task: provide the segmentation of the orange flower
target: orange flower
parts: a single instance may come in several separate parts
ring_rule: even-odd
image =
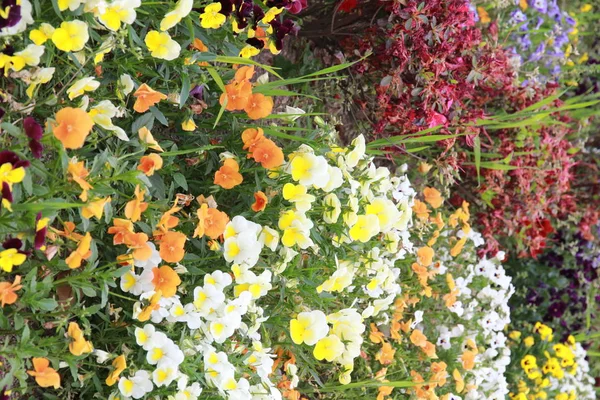
[[[266,207],[268,203],[268,199],[264,192],[260,191],[254,193],[255,202],[251,205],[252,210],[256,212],[263,211]]]
[[[466,243],[467,239],[467,237],[465,236],[457,241],[453,247],[450,252],[451,256],[455,257],[461,253],[463,248]]]
[[[374,343],[381,343],[385,342],[385,337],[383,333],[378,330],[377,326],[373,323],[370,324],[371,331],[369,335],[369,339]]]
[[[69,350],[74,356],[79,356],[85,353],[89,353],[93,351],[93,347],[91,342],[85,340],[83,333],[80,328],[76,322],[70,322],[68,327],[67,336],[72,339],[69,345]]]
[[[148,155],[144,156],[140,159],[140,163],[137,168],[137,170],[141,171],[147,176],[152,176],[156,170],[161,169],[163,165],[163,161],[161,157],[157,153],[153,153]]]
[[[261,163],[262,166],[267,169],[273,169],[278,167],[282,165],[284,161],[283,151],[270,139],[265,139],[256,144],[253,150],[252,155],[255,161]]]
[[[264,135],[264,131],[260,128],[248,128],[242,132],[242,140],[244,144],[243,149],[248,151],[253,152],[254,147],[260,142],[265,139]]]
[[[60,231],[54,228],[52,228],[53,230],[61,236],[74,241],[80,241],[83,237],[83,235],[74,232],[76,227],[76,226],[73,222],[69,221],[65,221],[63,224],[64,228],[64,231]]]
[[[424,189],[423,193],[425,201],[429,204],[435,209],[439,208],[442,204],[444,200],[441,196],[440,192],[437,189],[428,187]]]
[[[447,363],[443,362],[433,362],[431,365],[431,371],[434,375],[431,377],[430,381],[432,381],[432,385],[436,385],[436,386],[440,387],[444,386],[446,382],[447,372],[446,373]]]
[[[245,105],[244,110],[248,115],[248,117],[254,120],[266,117],[270,115],[272,111],[273,107],[273,101],[272,97],[266,96],[260,93],[255,93],[248,98],[246,106]]]
[[[13,304],[17,301],[18,297],[16,291],[21,289],[23,285],[20,285],[21,280],[21,276],[17,275],[14,279],[13,283],[7,282],[0,282],[0,306],[3,307],[7,304]]]
[[[113,369],[108,376],[105,381],[108,386],[113,386],[119,379],[119,375],[125,370],[126,366],[126,360],[124,355],[120,355],[114,359],[112,363]]]
[[[150,107],[155,105],[168,97],[162,93],[158,92],[154,90],[144,83],[134,93],[134,97],[136,97],[136,100],[134,104],[134,110],[140,113],[143,113],[149,110]]]
[[[82,209],[82,215],[84,218],[89,219],[93,216],[98,220],[102,217],[104,208],[106,204],[111,202],[111,197],[108,197],[104,199],[97,199],[89,203],[84,207]]]
[[[239,164],[233,159],[229,158],[224,161],[223,165],[215,174],[214,183],[226,189],[230,189],[242,183],[243,179],[242,175],[239,172]]]
[[[424,344],[426,345],[422,347],[423,352],[429,357],[432,358],[437,358],[436,352],[436,348],[434,344],[428,341]]]
[[[31,376],[35,377],[37,384],[42,387],[53,387],[57,390],[60,386],[60,376],[57,371],[49,366],[50,364],[48,359],[44,358],[33,358],[32,361],[34,370],[28,370],[27,373]]]
[[[152,248],[148,244],[148,235],[144,233],[132,233],[128,232],[125,236],[124,240],[129,249],[133,250],[132,255],[135,260],[142,261],[148,260],[152,254]]]
[[[134,193],[136,198],[130,201],[126,204],[125,211],[125,216],[133,222],[139,221],[141,218],[141,213],[147,209],[148,205],[147,203],[143,202],[145,190],[140,190],[139,185],[136,185],[135,191]]]
[[[229,218],[226,213],[213,208],[209,208],[207,204],[202,204],[197,213],[199,220],[198,224],[194,233],[194,237],[201,237],[205,235],[212,239],[215,239],[222,235],[229,220]]]
[[[377,353],[375,358],[383,365],[387,365],[391,364],[394,358],[395,352],[395,351],[389,343],[385,342],[384,342],[379,352]]]
[[[464,389],[465,385],[464,380],[458,369],[454,369],[452,375],[455,381],[455,384],[456,392],[460,394]]]
[[[192,44],[192,48],[197,50],[201,52],[205,52],[209,51],[208,47],[198,38],[195,38]]]
[[[426,246],[426,247],[419,248],[417,251],[417,257],[418,261],[422,266],[427,267],[431,265],[433,260],[434,252],[432,248]]]
[[[385,398],[386,397],[391,395],[394,389],[394,387],[392,386],[380,386],[378,389],[378,394],[376,400],[384,400]]]
[[[252,95],[252,88],[251,83],[247,81],[244,81],[240,83],[235,82],[225,85],[225,92],[220,97],[220,104],[224,105],[226,101],[225,109],[229,111],[243,110],[247,106],[249,99]]]
[[[77,149],[82,147],[94,124],[92,118],[83,110],[79,108],[74,108],[68,107],[57,111],[56,118],[57,125],[52,129],[55,136],[63,145],[67,149]]]
[[[157,142],[148,128],[144,127],[143,127],[138,130],[138,135],[140,139],[140,141],[147,144],[149,148],[157,151],[162,152],[164,151]]]
[[[148,305],[141,310],[137,317],[138,321],[144,322],[150,319],[151,313],[156,310],[160,309],[159,301],[162,297],[162,292],[157,290],[152,296]]]
[[[179,218],[172,215],[182,209],[175,204],[174,206],[163,214],[157,225],[158,230],[153,233],[155,239],[159,239],[164,233],[173,228],[177,226],[179,222]]]
[[[420,330],[416,329],[411,333],[410,338],[411,343],[418,347],[424,347],[427,342],[427,338],[426,337]]]
[[[240,83],[245,81],[249,81],[254,76],[255,70],[254,66],[243,66],[239,68],[238,69],[235,74],[234,79],[235,82]]]
[[[425,203],[418,200],[418,199],[414,199],[414,204],[412,208],[418,218],[422,220],[427,219],[428,219],[430,211]]]
[[[159,268],[153,268],[153,274],[154,276],[152,282],[155,286],[155,290],[158,291],[160,290],[165,297],[170,297],[176,295],[177,286],[181,284],[181,280],[178,275],[171,267],[167,266],[163,266]]]
[[[114,235],[113,240],[113,244],[117,245],[125,243],[127,233],[134,233],[134,229],[133,224],[130,220],[124,219],[115,218],[113,221],[113,226],[108,228],[108,234]]]
[[[92,238],[89,232],[79,241],[78,248],[68,256],[65,261],[70,269],[75,269],[80,267],[83,260],[85,260],[90,257],[92,253],[90,249]]]
[[[161,257],[164,261],[174,263],[181,261],[183,258],[185,253],[184,248],[186,240],[186,235],[179,232],[170,231],[165,233],[161,239],[159,251]]]
[[[89,171],[85,167],[83,160],[78,162],[74,159],[69,162],[67,171],[71,174],[71,178],[79,185],[82,190],[82,192],[79,197],[83,201],[88,201],[88,191],[94,187],[86,181],[87,176],[89,175]]]

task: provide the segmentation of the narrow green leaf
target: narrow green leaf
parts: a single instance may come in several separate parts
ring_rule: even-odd
[[[179,107],[181,110],[185,104],[189,96],[190,88],[190,81],[189,77],[187,73],[183,73],[185,74],[182,74],[182,85],[180,93]]]
[[[477,176],[478,185],[481,183],[480,180],[481,156],[481,146],[480,137],[476,136],[474,140],[474,154],[475,164]]]

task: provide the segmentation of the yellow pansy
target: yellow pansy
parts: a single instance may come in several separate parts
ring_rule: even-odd
[[[205,7],[204,12],[200,16],[201,22],[201,26],[206,29],[216,29],[220,27],[224,24],[226,20],[226,16],[219,13],[222,7],[221,3],[211,3]]]
[[[26,259],[26,255],[19,253],[17,249],[11,248],[10,249],[4,250],[0,252],[0,268],[6,272],[12,272],[13,266],[18,266],[24,263]]]
[[[180,53],[181,48],[179,44],[171,38],[169,34],[165,32],[160,32],[153,30],[148,32],[145,38],[145,43],[153,57],[170,61],[178,57]]]
[[[60,27],[55,30],[52,35],[52,41],[57,48],[63,51],[70,52],[74,52],[82,50],[89,39],[88,26],[84,21],[66,21],[61,23]]]
[[[40,45],[44,44],[48,40],[50,40],[55,30],[50,24],[46,23],[42,23],[39,28],[34,30],[30,31],[29,38],[33,41],[35,45]]]

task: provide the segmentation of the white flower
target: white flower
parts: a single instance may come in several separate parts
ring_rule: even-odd
[[[170,363],[165,363],[154,370],[152,376],[154,384],[158,387],[168,386],[178,377],[179,373],[177,366]]]
[[[82,95],[86,92],[94,91],[100,86],[100,82],[96,80],[92,77],[86,77],[78,80],[72,85],[67,89],[68,96],[70,100],[72,100]]]
[[[262,247],[260,243],[257,239],[257,234],[252,231],[244,231],[235,236],[230,237],[225,240],[224,247],[224,257],[226,261],[240,264],[244,263],[250,266],[254,266],[258,261]]]
[[[122,92],[125,96],[132,92],[134,88],[134,83],[130,75],[126,74],[122,74],[120,77],[119,82],[119,88],[120,86]]]
[[[0,29],[0,37],[5,36],[14,35],[25,31],[26,27],[34,22],[32,15],[32,6],[30,0],[21,0],[20,2],[21,10],[20,8],[21,19],[17,24],[13,26]]]
[[[297,315],[296,319],[291,320],[290,325],[290,332],[292,340],[295,344],[300,344],[304,343],[310,346],[314,345],[321,339],[327,336],[329,332],[329,328],[326,315],[321,310],[314,310],[309,312],[302,312]]]
[[[151,269],[148,269],[143,271],[139,276],[133,271],[129,271],[122,275],[120,279],[120,286],[122,291],[131,293],[137,296],[154,289],[154,284],[152,283],[154,275]]]
[[[94,349],[93,352],[94,356],[96,356],[96,359],[97,363],[103,364],[110,357],[110,353],[98,349]]]
[[[166,365],[173,365],[177,366],[183,362],[184,358],[184,354],[172,340],[167,338],[148,350],[146,359],[149,364],[156,365],[159,367]]]
[[[179,0],[174,9],[165,15],[160,24],[160,30],[165,31],[175,26],[176,25],[191,12],[193,5],[193,0]]]
[[[207,284],[202,287],[196,287],[194,290],[194,305],[201,315],[205,317],[221,306],[221,305],[225,300],[225,296],[222,291],[217,289],[214,285]]]
[[[135,330],[136,343],[141,346],[147,351],[155,347],[160,347],[163,343],[167,341],[167,337],[164,333],[160,332],[155,329],[154,325],[150,324],[146,324],[143,328],[136,327]]]
[[[107,130],[114,132],[116,136],[120,139],[124,141],[128,141],[129,139],[124,130],[120,127],[113,125],[112,118],[116,117],[118,111],[117,107],[112,104],[109,100],[103,100],[95,106],[90,109],[89,113],[94,121],[94,123]]]
[[[140,399],[148,393],[152,391],[153,387],[149,372],[144,370],[138,370],[133,377],[121,377],[119,381],[118,387],[122,395],[126,397],[131,397],[135,399]]]
[[[262,228],[260,225],[248,220],[241,216],[235,216],[226,226],[225,230],[223,234],[224,238],[227,239],[231,237],[239,235],[240,233],[247,232],[253,233],[257,238]]]
[[[346,165],[350,170],[354,168],[363,157],[365,154],[366,149],[365,140],[364,136],[362,134],[357,137],[352,141],[351,145],[354,147],[353,150],[347,153],[345,159]]]
[[[279,241],[280,237],[279,232],[267,226],[264,226],[261,232],[259,237],[259,241],[262,245],[267,247],[272,251],[276,251]]]
[[[317,156],[310,152],[299,152],[297,151],[290,156],[291,160],[289,166],[293,180],[307,187],[313,186],[316,188],[323,188],[329,183],[329,167],[326,159],[322,156]]]
[[[212,272],[212,274],[208,274],[204,276],[204,283],[205,285],[209,284],[214,286],[216,289],[221,291],[232,283],[232,279],[230,275],[219,270]]]

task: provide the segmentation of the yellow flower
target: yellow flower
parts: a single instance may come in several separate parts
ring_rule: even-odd
[[[523,341],[526,347],[530,347],[534,345],[535,341],[533,337],[531,336],[527,336]]]
[[[60,11],[64,11],[68,9],[71,11],[76,11],[84,0],[58,0],[57,3],[58,6]]]
[[[73,100],[87,92],[95,91],[100,85],[100,82],[96,80],[92,77],[86,77],[78,80],[72,85],[67,89],[67,93],[70,100]]]
[[[340,338],[335,335],[331,335],[319,340],[313,350],[313,354],[316,359],[320,361],[324,359],[330,362],[342,354],[344,350],[344,345],[340,339]]]
[[[89,39],[88,26],[84,21],[66,21],[62,23],[59,28],[55,29],[52,35],[52,41],[57,48],[63,51],[70,52],[74,52],[82,50]]]
[[[129,1],[114,2],[108,6],[106,8],[103,13],[99,15],[100,22],[112,31],[118,31],[121,27],[121,23],[132,24],[135,20],[137,16],[136,13],[135,8],[141,5],[141,0],[127,0]]]
[[[111,202],[111,197],[108,197],[104,199],[98,199],[91,202],[86,206],[82,208],[82,216],[87,219],[90,219],[93,215],[98,221],[102,217],[104,208],[106,204]]]
[[[195,130],[197,126],[192,118],[189,118],[182,123],[182,128],[184,131],[188,131],[191,132]]]
[[[265,14],[265,15],[261,21],[262,23],[267,24],[274,20],[276,16],[280,14],[284,9],[283,7],[279,8],[275,7],[271,7]]]
[[[39,28],[30,31],[29,38],[33,41],[35,45],[40,45],[44,44],[48,40],[50,40],[55,30],[50,24],[46,23],[42,23]]]
[[[13,168],[12,163],[5,163],[0,166],[0,187],[3,183],[7,183],[12,190],[12,184],[20,182],[24,180],[25,174],[25,170],[23,167]]]
[[[26,255],[19,253],[17,249],[13,248],[9,248],[0,252],[0,268],[6,272],[12,272],[13,267],[20,265],[24,263],[26,259]]]
[[[226,16],[219,13],[222,7],[220,3],[211,3],[205,7],[204,12],[200,16],[201,22],[201,26],[206,29],[216,29],[220,27],[224,24],[226,20]]]
[[[581,12],[586,13],[592,11],[593,7],[592,5],[588,3],[589,4],[585,4],[580,8]]]
[[[534,332],[535,332],[539,333],[543,341],[552,341],[553,339],[553,332],[552,328],[549,327],[537,321],[534,327]]]
[[[379,232],[379,220],[376,215],[358,215],[356,223],[352,227],[349,232],[350,238],[355,241],[359,241],[364,243],[368,241],[375,235]]]
[[[114,359],[112,363],[113,369],[105,381],[108,386],[112,386],[118,381],[120,373],[124,371],[126,367],[126,360],[124,355],[121,355]]]
[[[240,51],[239,55],[240,57],[249,59],[250,58],[260,53],[259,49],[251,45],[247,45]]]
[[[166,14],[162,20],[160,26],[160,31],[165,31],[171,28],[176,25],[185,17],[191,12],[193,5],[193,0],[179,0],[175,7],[175,9]]]
[[[179,44],[171,38],[169,34],[165,32],[160,32],[153,30],[148,32],[145,38],[145,43],[153,57],[163,59],[168,61],[173,60],[179,56],[181,48]]]

